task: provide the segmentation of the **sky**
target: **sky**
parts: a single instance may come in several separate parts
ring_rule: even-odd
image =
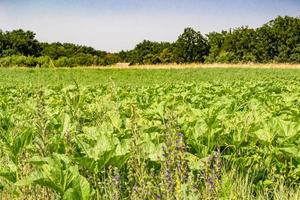
[[[36,33],[36,37],[39,41],[48,42],[69,42],[84,45],[91,46],[97,49],[114,52],[131,49],[138,43],[145,39],[153,41],[167,41],[171,42],[175,41],[182,32],[185,27],[191,27],[204,34],[215,31],[227,30],[231,28],[247,25],[254,28],[258,27],[279,15],[300,16],[300,0],[0,0],[0,29],[7,31],[21,28],[26,30],[30,30]]]

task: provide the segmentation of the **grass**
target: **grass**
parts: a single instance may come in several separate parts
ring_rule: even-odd
[[[231,82],[239,80],[251,81],[256,80],[270,80],[274,79],[291,80],[300,80],[300,69],[274,69],[234,68],[196,68],[174,69],[114,69],[110,68],[106,69],[85,69],[81,68],[69,69],[23,69],[15,68],[3,69],[0,69],[0,84],[3,86],[8,86],[39,85],[67,85],[77,83],[82,86],[93,85],[108,84],[113,83],[118,86],[128,85],[141,86],[147,86],[165,83],[192,82],[199,83],[208,81]]]
[[[130,67],[128,63],[120,63],[113,66],[108,67],[110,68],[125,69],[133,69],[131,68],[138,69],[176,69],[205,68],[241,68],[248,69],[246,68],[274,69],[298,69],[300,68],[300,64],[287,64],[283,63],[279,64],[280,63],[272,64],[273,63],[265,64],[255,64],[251,63],[247,64],[223,64],[219,63],[207,64],[196,64],[198,63],[190,64],[165,64],[145,65],[141,65],[131,66]],[[94,67],[97,68],[104,68],[102,67]]]

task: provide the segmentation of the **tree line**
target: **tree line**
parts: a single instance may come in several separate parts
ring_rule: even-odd
[[[204,36],[199,32],[191,28],[185,28],[184,31],[175,42],[171,43],[167,42],[156,42],[145,40],[135,46],[132,50],[115,53],[110,53],[103,51],[96,50],[90,47],[68,43],[43,43],[36,40],[34,33],[30,31],[18,30],[4,32],[0,30],[0,66],[27,66],[32,67],[36,66],[47,67],[51,66],[58,67],[86,66],[99,65],[111,65],[120,62],[126,62],[132,64],[155,64],[178,63],[279,63],[300,63],[300,17],[279,16],[258,28],[241,27],[220,32],[212,32]]]
[[[71,67],[78,66],[107,65],[111,65],[116,63],[120,61],[118,54],[109,53],[104,51],[96,50],[91,47],[81,45],[77,45],[70,43],[46,43],[40,42],[35,39],[35,34],[31,31],[26,31],[19,29],[20,30],[6,31],[7,32],[0,31],[0,67],[14,66],[37,67],[35,66],[44,67]]]

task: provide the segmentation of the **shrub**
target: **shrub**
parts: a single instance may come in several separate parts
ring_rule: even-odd
[[[3,67],[35,67],[37,63],[36,58],[29,56],[30,57],[15,55],[14,56],[10,56],[4,57],[0,59],[0,66]]]
[[[244,55],[242,61],[243,59],[243,62],[247,63],[252,62],[256,62],[257,61],[256,56],[255,56],[251,53],[246,53],[246,55]]]
[[[60,57],[59,59],[55,60],[54,65],[56,67],[74,67],[75,65],[76,64],[72,63],[71,59],[70,59],[66,57]]]
[[[53,67],[53,62],[52,62],[50,57],[48,56],[42,56],[37,58],[36,59],[37,65],[35,66],[43,68]]]
[[[144,57],[143,62],[145,64],[156,64],[161,63],[161,61],[159,57],[160,56],[154,55],[150,53],[151,54],[148,54]]]
[[[70,58],[71,62],[75,65],[80,66],[90,66],[94,64],[95,62],[95,57],[91,55],[87,54],[80,54]]]
[[[234,61],[235,59],[234,54],[230,52],[221,52],[219,56],[217,58],[217,62],[222,63],[229,63]]]

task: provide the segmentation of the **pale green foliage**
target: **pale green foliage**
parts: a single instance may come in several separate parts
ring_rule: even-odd
[[[276,79],[246,81],[241,79],[234,82],[224,82],[216,81],[196,83],[159,84],[146,87],[117,86],[113,84],[82,87],[76,83],[69,86],[22,86],[0,87],[0,194],[3,199],[93,199],[212,199],[299,199],[300,165],[299,154],[300,150],[299,97],[300,88],[297,80]]]

